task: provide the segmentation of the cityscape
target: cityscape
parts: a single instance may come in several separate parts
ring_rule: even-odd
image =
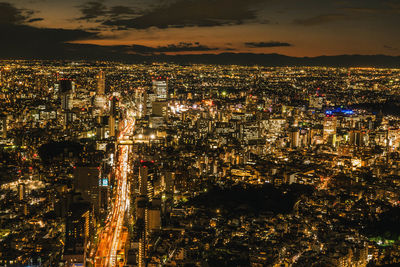
[[[236,66],[153,64],[131,65],[112,63],[4,61],[1,67],[1,225],[1,266],[145,266],[312,266],[366,266],[370,263],[380,265],[399,263],[400,173],[399,167],[400,125],[399,111],[400,69],[384,69],[296,67],[277,68]]]
[[[305,267],[400,267],[400,41],[399,37],[400,3],[396,0],[295,1],[291,0],[73,0],[0,0],[0,217],[0,267]]]

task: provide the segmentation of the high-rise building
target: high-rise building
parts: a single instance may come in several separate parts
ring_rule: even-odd
[[[147,103],[148,101],[147,90],[143,88],[136,88],[135,91],[135,102],[137,113],[137,117],[140,118],[147,115]]]
[[[24,200],[25,196],[25,185],[24,183],[20,183],[19,185],[18,183],[18,200],[20,201]]]
[[[299,136],[300,134],[298,129],[296,128],[292,128],[289,133],[290,145],[291,148],[295,148],[299,147]]]
[[[71,80],[69,79],[61,79],[59,82],[59,94],[61,101],[61,107],[64,111],[68,111],[72,109],[73,93],[73,84]]]
[[[77,166],[74,171],[74,186],[75,190],[81,193],[84,200],[91,203],[93,205],[96,215],[98,215],[100,210],[100,191],[99,168],[95,166]]]
[[[173,172],[168,171],[167,173],[166,171],[162,177],[162,179],[161,183],[164,190],[167,194],[172,194],[173,192],[174,183],[175,177],[175,173]]]
[[[94,98],[94,103],[93,116],[99,116],[103,115],[105,110],[107,107],[107,100],[105,96],[105,75],[103,71],[100,71],[98,75],[96,76],[97,80],[97,87],[96,94]]]
[[[147,216],[146,227],[146,231],[149,232],[153,231],[158,230],[161,228],[161,200],[159,199],[153,199],[151,203],[149,204],[151,205],[147,210]]]
[[[5,138],[7,137],[7,116],[5,115],[0,115],[0,137]]]
[[[147,195],[148,179],[148,167],[146,166],[140,166],[139,171],[139,194],[143,196]]]
[[[323,133],[323,140],[326,141],[327,141],[329,137],[336,134],[337,124],[337,117],[335,116],[327,116],[324,118]]]
[[[63,111],[64,123],[64,127],[67,127],[73,120],[73,114],[70,112],[73,106],[73,95],[74,87],[73,82],[69,79],[60,79],[59,82],[59,91],[58,91],[61,102],[61,107]]]
[[[146,242],[144,233],[141,233],[140,239],[139,240],[139,244],[138,267],[144,267],[146,266],[145,262],[146,252],[146,246],[145,242]]]
[[[102,71],[100,71],[97,76],[96,79],[97,77],[97,89],[96,94],[100,95],[104,95],[105,93],[105,73]]]
[[[69,208],[67,213],[66,222],[66,228],[64,254],[64,259],[67,263],[66,267],[67,266],[74,266],[74,264],[82,264],[82,266],[85,266],[86,260],[87,244],[89,240],[90,230],[90,213],[91,207],[90,203],[84,202],[79,202],[77,203],[72,203]]]
[[[160,101],[165,100],[167,100],[168,96],[168,83],[167,79],[166,79],[159,77],[153,80],[153,91],[156,96],[156,99]]]
[[[59,82],[59,94],[71,94],[73,91],[73,85],[72,80],[68,79],[60,79]]]
[[[168,103],[165,101],[157,101],[152,103],[152,114],[156,116],[163,117],[167,117],[168,113]]]

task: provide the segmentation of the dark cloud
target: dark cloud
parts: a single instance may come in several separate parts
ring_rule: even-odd
[[[125,6],[114,6],[109,9],[108,13],[110,17],[119,17],[123,15],[137,15],[138,13],[138,11],[136,11],[129,7]]]
[[[247,42],[244,44],[248,47],[255,48],[259,48],[276,47],[288,47],[292,46],[292,44],[285,42],[270,41],[268,42]]]
[[[335,21],[341,20],[346,18],[347,17],[343,14],[324,14],[304,19],[296,19],[292,22],[295,24],[305,26],[311,26],[323,24]]]
[[[107,14],[107,8],[103,3],[99,2],[96,2],[92,1],[94,2],[88,2],[80,6],[79,5],[80,10],[83,15],[83,16],[77,19],[84,20],[88,20],[95,19],[99,17],[103,16]]]
[[[398,48],[387,45],[384,45],[384,48],[388,50],[395,51],[400,50]]]
[[[0,57],[5,58],[43,57],[53,57],[57,55],[62,56],[65,50],[66,43],[68,42],[86,39],[99,38],[97,32],[89,32],[81,30],[54,29],[33,27],[25,24],[28,23],[43,20],[42,18],[31,18],[33,11],[19,9],[8,3],[0,3],[0,36],[4,36],[0,43]]]
[[[30,23],[39,21],[43,21],[45,19],[41,18],[34,18],[30,19],[26,22]]]
[[[256,10],[252,7],[256,4],[263,2],[263,0],[183,0],[179,0],[170,4],[156,7],[135,18],[119,19],[111,19],[107,20],[102,24],[109,26],[114,26],[126,28],[145,29],[152,27],[162,28],[161,29],[170,27],[179,28],[190,26],[195,26],[206,27],[226,25],[235,25],[244,23],[244,21],[257,19]]]
[[[104,20],[120,18],[126,15],[134,15],[139,13],[130,7],[118,5],[119,6],[113,6],[109,8],[101,2],[97,1],[91,1],[79,6],[80,11],[83,16],[77,19],[82,20],[92,20],[97,19]]]
[[[0,3],[0,14],[3,14],[0,26],[0,36],[8,36],[0,42],[0,58],[84,58],[106,58],[109,56],[113,58],[123,59],[126,55],[151,55],[155,54],[218,50],[218,48],[214,48],[203,45],[198,42],[189,43],[185,42],[163,46],[158,46],[154,47],[139,45],[128,45],[106,46],[82,44],[70,43],[75,41],[91,39],[100,39],[99,32],[95,31],[61,29],[41,28],[23,24],[25,23],[43,20],[40,18],[30,18],[25,11],[20,10],[9,4]],[[97,14],[104,14],[101,5],[94,5],[92,1],[87,7],[85,15],[86,19],[96,18]],[[121,6],[108,9],[107,14],[118,16],[119,14],[131,12],[130,10],[123,11]],[[29,46],[25,45],[29,42]],[[33,15],[33,12],[28,13]]]
[[[135,45],[129,46],[124,49],[128,52],[132,52],[144,54],[165,53],[191,52],[200,51],[212,51],[219,50],[219,48],[213,48],[208,46],[202,45],[199,42],[191,43],[182,42],[177,44],[171,44],[166,46],[148,47],[150,46]]]
[[[25,22],[30,16],[33,12],[20,9],[19,9],[15,7],[9,3],[4,2],[0,2],[0,24],[16,24]]]
[[[0,24],[0,36],[8,36],[0,41],[0,54],[7,57],[15,57],[19,58],[25,56],[29,57],[33,55],[44,56],[53,56],[58,53],[62,54],[66,42],[95,38],[98,38],[96,33],[92,33],[80,30],[52,29],[38,28],[25,25],[11,24]]]

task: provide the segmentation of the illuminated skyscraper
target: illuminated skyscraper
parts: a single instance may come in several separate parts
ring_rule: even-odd
[[[142,88],[139,88],[135,89],[135,101],[137,113],[137,116],[140,118],[146,115],[147,113],[147,104],[148,98],[146,89]]]
[[[290,146],[291,148],[295,148],[299,147],[299,130],[296,128],[294,128],[290,130],[289,134],[290,142]]]
[[[168,83],[167,79],[166,79],[159,77],[153,80],[153,91],[156,95],[156,100],[160,101],[165,100],[167,100],[168,94]]]
[[[66,219],[66,231],[65,238],[64,259],[67,263],[67,266],[72,266],[79,263],[85,266],[86,259],[87,245],[89,240],[90,230],[90,204],[86,202],[82,202],[78,203],[73,203],[69,208]]]
[[[96,94],[94,99],[94,103],[93,116],[99,116],[103,115],[105,110],[107,106],[107,100],[105,96],[105,75],[103,71],[100,71],[96,77],[97,79],[97,87]]]
[[[323,133],[323,137],[324,141],[327,141],[330,136],[335,135],[336,135],[337,123],[337,117],[333,116],[327,116],[324,118]]]
[[[71,110],[72,109],[73,91],[73,84],[71,80],[67,79],[62,79],[58,82],[60,83],[59,89],[59,93],[61,100],[61,108],[65,111]]]
[[[6,138],[7,134],[7,116],[3,115],[0,115],[0,137],[5,138]]]
[[[18,185],[18,198],[20,201],[24,200],[25,196],[25,184],[21,183],[19,184]]]
[[[97,92],[95,92],[99,95],[104,95],[105,93],[105,73],[102,71],[100,71],[97,76]]]
[[[139,191],[140,195],[144,195],[143,196],[147,195],[148,179],[148,170],[147,166],[140,166],[139,171]]]

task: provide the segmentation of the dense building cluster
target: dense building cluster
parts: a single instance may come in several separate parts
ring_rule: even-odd
[[[1,61],[0,69],[0,266],[377,266],[400,263],[400,70],[386,69],[285,67],[277,68],[234,66],[153,64],[128,65],[117,63],[99,62]]]

